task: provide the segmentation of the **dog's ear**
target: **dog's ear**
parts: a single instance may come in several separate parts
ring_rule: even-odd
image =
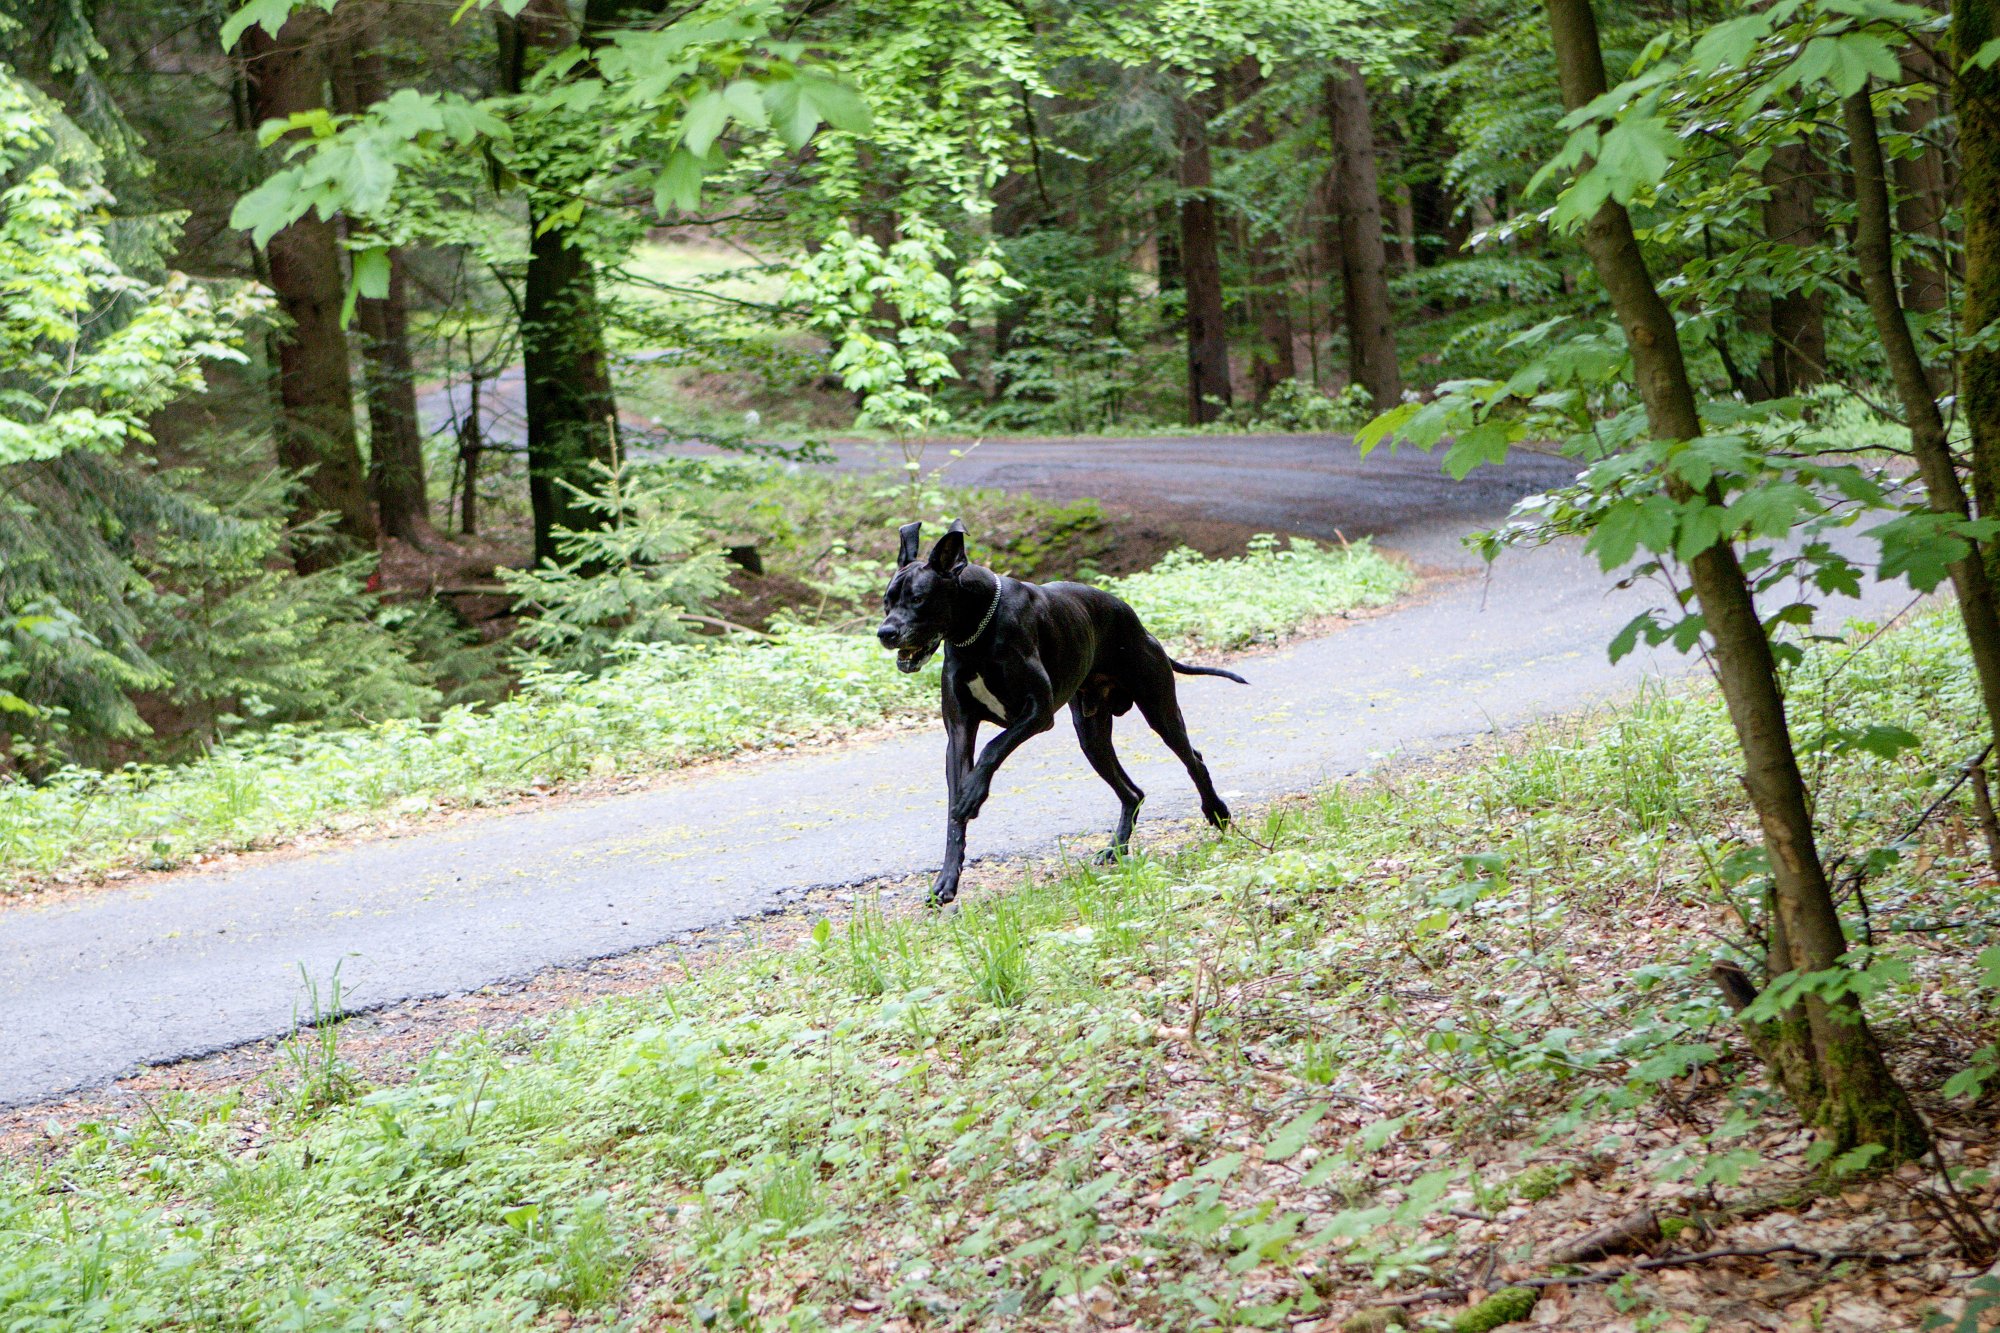
[[[919,553],[921,522],[913,522],[902,526],[899,530],[899,549],[896,563],[899,568],[910,564],[917,560]]]
[[[965,541],[965,530],[962,522],[955,520],[933,547],[929,557],[930,566],[939,573],[953,577],[968,564]]]

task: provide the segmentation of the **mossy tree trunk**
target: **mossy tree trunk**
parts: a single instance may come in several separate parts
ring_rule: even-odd
[[[1970,342],[1958,359],[1959,403],[1971,435],[1973,498],[1980,518],[2000,515],[2000,347],[1974,339],[2000,315],[2000,67],[1978,68],[1961,59],[1953,80],[1952,101],[1957,114],[1965,275],[1961,333]],[[1973,54],[2000,33],[2000,5],[1994,0],[1955,0],[1952,6],[1952,49]],[[2000,579],[2000,543],[1991,543],[1986,554],[1989,579]]]
[[[1878,127],[1867,87],[1845,101],[1844,114],[1849,137],[1856,208],[1855,247],[1857,264],[1875,325],[1889,363],[1931,510],[1949,518],[1968,519],[1971,509],[1949,443],[1946,425],[1899,297],[1890,234],[1890,205]],[[2000,613],[1982,545],[1973,542],[1964,558],[1952,562],[1949,569],[1988,719],[1996,741],[2000,741]]]
[[[1688,562],[1691,583],[1713,645],[1716,673],[1745,764],[1744,782],[1758,816],[1772,877],[1777,932],[1781,932],[1792,973],[1811,974],[1838,969],[1847,947],[1815,838],[1805,787],[1794,750],[1771,647],[1734,545],[1725,539],[1694,555]],[[1888,1067],[1855,997],[1828,1000],[1816,993],[1804,997],[1804,1032],[1774,1034],[1790,1042],[1810,1041],[1811,1051],[1793,1053],[1811,1060],[1824,1088],[1817,1104],[1798,1107],[1836,1152],[1871,1143],[1882,1145],[1890,1162],[1911,1159],[1929,1150],[1928,1132]],[[1674,318],[1647,269],[1626,209],[1608,200],[1585,226],[1581,241],[1627,335],[1640,396],[1653,434],[1662,439],[1693,439],[1703,433]],[[1591,0],[1546,0],[1564,103],[1572,111],[1602,96],[1607,85]]]

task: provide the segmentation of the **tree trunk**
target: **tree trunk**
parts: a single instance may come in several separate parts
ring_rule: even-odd
[[[1931,52],[1914,43],[1903,49],[1902,57],[1910,82],[1935,89],[1933,97],[1906,103],[1898,115],[1898,129],[1924,144],[1915,156],[1896,159],[1893,169],[1900,195],[1896,208],[1897,227],[1907,239],[1924,241],[1930,249],[1909,259],[1903,267],[1902,304],[1906,310],[1930,315],[1947,307],[1953,280],[1945,249],[1949,192],[1944,151],[1932,139],[1932,127],[1942,113],[1944,74]]]
[[[1394,181],[1391,190],[1395,219],[1394,235],[1397,241],[1399,271],[1405,274],[1414,272],[1418,266],[1415,216],[1412,192],[1407,181],[1401,178],[1403,166],[1401,146],[1391,138],[1382,164]]]
[[[535,557],[538,562],[559,557],[557,529],[580,531],[603,526],[608,517],[582,506],[575,491],[594,492],[602,483],[591,464],[615,465],[619,446],[616,407],[593,266],[584,251],[560,227],[541,232],[539,210],[530,207],[532,238],[524,294],[522,336],[530,497],[533,519]]]
[[[393,248],[388,253],[389,289],[383,298],[358,297],[354,322],[360,333],[370,433],[369,481],[382,533],[427,550],[438,538],[430,520],[412,359],[408,342],[407,285],[402,252]],[[350,32],[337,54],[334,87],[337,110],[354,115],[388,96],[377,5],[358,6]]]
[[[1931,510],[1950,517],[1969,519],[1969,506],[1949,444],[1946,425],[1898,296],[1891,241],[1888,194],[1874,111],[1866,87],[1845,102],[1857,214],[1855,233],[1856,258],[1870,310],[1894,378]],[[1981,546],[1973,542],[1966,557],[1950,564],[1950,574],[1994,738],[2000,743],[2000,615]]]
[[[1342,61],[1324,83],[1324,93],[1333,139],[1341,257],[1348,330],[1351,379],[1367,389],[1377,411],[1384,411],[1401,401],[1402,387],[1393,332],[1373,134],[1365,78],[1354,63]]]
[[[1290,280],[1281,247],[1282,236],[1269,232],[1256,232],[1248,239],[1255,287],[1254,301],[1259,341],[1249,369],[1256,401],[1261,406],[1278,385],[1298,377],[1295,343],[1296,334],[1292,316]]]
[[[1162,204],[1159,209],[1155,229],[1155,255],[1156,289],[1162,293],[1182,287],[1178,209],[1169,204]]]
[[[542,228],[547,209],[564,204],[565,181],[529,181],[530,252],[525,281],[521,330],[527,427],[527,453],[535,555],[537,562],[559,558],[557,529],[584,530],[605,525],[607,516],[581,506],[573,488],[591,492],[599,484],[591,463],[615,465],[619,448],[617,413],[593,264],[565,227]],[[505,82],[511,92],[520,89],[527,25],[517,20],[500,48]],[[586,33],[601,27],[628,6],[591,0],[585,15]],[[537,23],[545,32],[556,25],[554,12]],[[556,192],[537,198],[537,185]]]
[[[1770,355],[1765,367],[1765,384],[1773,397],[1785,397],[1821,383],[1825,376],[1825,334],[1822,295],[1796,290],[1772,296],[1770,307]],[[1802,248],[1817,246],[1823,236],[1814,206],[1813,161],[1804,144],[1786,144],[1775,149],[1763,175],[1770,196],[1763,207],[1766,236],[1773,243]]]
[[[1969,59],[1960,61],[1953,87],[1953,104],[1957,111],[1965,272],[1961,334],[1970,340],[2000,316],[2000,68],[1975,68]],[[1980,518],[2000,515],[2000,346],[1969,346],[1959,355],[1959,400],[1971,433],[1973,495]],[[1994,0],[1955,0],[1952,6],[1953,49],[1971,54],[2000,33],[2000,5]],[[2000,578],[2000,543],[1994,543],[1987,556],[1989,579]]]
[[[1187,393],[1189,424],[1200,425],[1216,419],[1233,402],[1219,252],[1217,210],[1213,199],[1206,112],[1198,104],[1190,104],[1182,109],[1179,208],[1180,231],[1179,259],[1185,295],[1185,322],[1188,366]]]
[[[477,480],[484,450],[481,417],[482,376],[474,372],[469,381],[469,413],[459,424],[458,449],[462,486],[459,499],[460,531],[467,536],[476,535],[478,530],[477,495]]]
[[[1689,560],[1691,582],[1713,644],[1717,676],[1747,769],[1744,780],[1760,823],[1774,889],[1777,928],[1783,933],[1793,973],[1819,973],[1838,968],[1847,947],[1816,843],[1805,788],[1792,745],[1772,651],[1732,541],[1719,541]],[[1826,1091],[1817,1105],[1799,1107],[1836,1152],[1878,1142],[1894,1163],[1928,1151],[1928,1132],[1889,1070],[1852,994],[1831,1002],[1814,993],[1803,1001],[1813,1061]],[[1581,239],[1629,339],[1637,384],[1652,432],[1662,439],[1696,439],[1702,430],[1674,319],[1649,274],[1625,208],[1607,200],[1586,225]],[[1591,0],[1546,0],[1564,103],[1572,111],[1601,96],[1607,86]]]
[[[1262,407],[1278,384],[1297,377],[1295,342],[1286,232],[1259,226],[1247,216],[1242,222],[1240,240],[1248,271],[1250,290],[1249,305],[1257,336],[1248,371],[1255,402]],[[1273,141],[1269,126],[1263,115],[1251,115],[1244,121],[1240,147],[1248,155],[1268,148]],[[1237,72],[1239,101],[1247,102],[1261,90],[1263,83],[1260,64],[1252,57],[1240,63]]]
[[[277,454],[281,465],[306,477],[298,515],[301,521],[331,512],[337,532],[355,544],[372,550],[378,532],[368,499],[355,427],[347,343],[340,321],[345,285],[335,224],[310,212],[270,239],[267,251],[270,284],[290,327],[273,336],[278,374]],[[307,13],[287,20],[276,39],[255,25],[246,32],[242,46],[252,114],[258,123],[324,107],[323,16]],[[307,548],[296,557],[302,568],[324,567],[343,558],[339,551]]]

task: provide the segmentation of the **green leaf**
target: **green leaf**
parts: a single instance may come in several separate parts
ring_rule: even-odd
[[[250,192],[238,199],[230,214],[230,227],[249,231],[254,245],[259,249],[265,248],[272,237],[303,215],[310,205],[298,190],[300,171],[296,168],[287,168],[276,173]]]
[[[822,119],[835,130],[852,133],[862,133],[872,127],[873,117],[868,104],[852,86],[842,81],[814,74],[800,76],[801,91],[808,97]]]
[[[723,94],[710,88],[692,98],[683,117],[681,128],[683,146],[697,158],[705,157],[726,124],[729,112]]]
[[[673,152],[655,182],[654,205],[656,212],[665,215],[670,208],[684,212],[692,211],[699,205],[704,169],[704,162],[684,147]]]
[[[1689,60],[1693,67],[1710,72],[1725,68],[1741,68],[1769,30],[1770,20],[1765,14],[1752,14],[1711,26],[1694,46]]]
[[[1457,435],[1444,456],[1443,467],[1454,480],[1461,481],[1477,467],[1483,465],[1499,465],[1505,462],[1511,442],[1520,432],[1516,423],[1496,418],[1489,419]]]
[[[1919,737],[1905,728],[1891,724],[1873,724],[1843,736],[1842,749],[1867,753],[1885,760],[1891,760],[1904,751],[1920,748],[1922,743]]]
[[[1641,189],[1660,183],[1674,158],[1680,154],[1683,145],[1661,117],[1646,115],[1621,119],[1602,135],[1593,174],[1601,173],[1610,183],[1611,194],[1621,202],[1628,203]]]
[[[1652,611],[1645,611],[1635,616],[1613,636],[1609,646],[1609,659],[1614,665],[1635,650],[1641,633],[1651,628],[1655,623]]]
[[[1675,505],[1663,495],[1654,494],[1640,499],[1622,499],[1610,506],[1600,519],[1587,544],[1598,556],[1602,568],[1608,571],[1628,563],[1642,546],[1650,552],[1660,552],[1670,548],[1675,532]]]
[[[1328,1110],[1328,1106],[1320,1105],[1306,1111],[1279,1128],[1266,1140],[1264,1158],[1268,1162],[1284,1161],[1294,1155],[1311,1141],[1313,1129]]]
[[[293,10],[296,0],[250,0],[240,10],[224,22],[221,31],[221,46],[224,51],[232,50],[245,32],[252,26],[260,27],[275,38]]]
[[[735,79],[722,89],[721,98],[729,113],[741,124],[761,128],[770,124],[757,82],[746,79]]]
[[[1927,592],[1939,586],[1949,575],[1949,566],[1971,553],[1970,543],[1953,532],[1951,522],[1946,516],[1928,512],[1908,513],[1866,531],[1881,546],[1881,557],[1877,565],[1878,580],[1902,578],[1919,591]]]
[[[818,111],[812,102],[804,95],[800,80],[795,78],[779,78],[765,85],[763,92],[764,103],[773,123],[788,146],[794,150],[801,148],[810,138],[819,121]]]
[[[358,298],[383,299],[388,294],[391,271],[389,254],[386,247],[376,246],[353,252],[350,281],[345,296],[341,316],[342,327],[346,327],[351,322]]]

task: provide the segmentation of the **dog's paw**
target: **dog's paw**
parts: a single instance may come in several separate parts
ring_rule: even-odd
[[[952,814],[953,818],[962,821],[967,821],[977,817],[989,795],[988,789],[984,784],[970,785],[963,789],[953,807]]]
[[[1099,852],[1095,859],[1096,864],[1103,865],[1114,865],[1123,860],[1128,853],[1128,847],[1121,845],[1112,845]]]

